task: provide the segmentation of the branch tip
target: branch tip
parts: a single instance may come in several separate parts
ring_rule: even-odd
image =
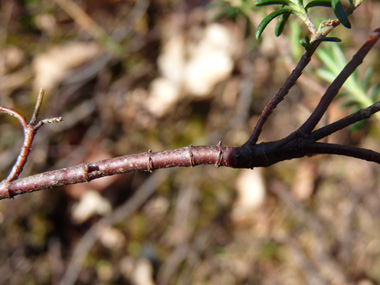
[[[30,122],[31,125],[35,125],[37,121],[37,120],[41,107],[45,92],[44,89],[41,88],[38,95],[36,103],[33,114],[32,115]]]

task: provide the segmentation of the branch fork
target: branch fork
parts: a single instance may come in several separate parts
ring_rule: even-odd
[[[33,141],[38,130],[41,127],[45,124],[61,122],[63,117],[44,119],[37,122],[38,117],[42,103],[44,95],[44,90],[40,88],[40,90],[34,110],[31,119],[29,123],[27,123],[26,119],[19,113],[12,109],[0,106],[0,113],[4,113],[16,117],[19,121],[23,128],[24,134],[24,141],[19,154],[15,163],[10,172],[5,180],[5,187],[7,190],[8,198],[12,198],[13,196],[11,192],[7,189],[11,182],[17,179],[21,173],[27,161],[27,159],[30,153]]]
[[[78,183],[88,182],[97,178],[134,171],[146,171],[151,172],[156,169],[176,167],[192,167],[198,165],[213,165],[217,167],[223,166],[235,168],[242,168],[265,167],[286,160],[319,154],[338,154],[374,162],[380,164],[380,153],[371,150],[336,144],[320,143],[319,140],[331,134],[357,122],[368,118],[380,110],[380,101],[342,119],[316,130],[314,130],[323,115],[345,81],[362,62],[364,58],[380,37],[380,28],[377,28],[328,88],[315,109],[307,120],[295,131],[279,141],[257,143],[260,134],[264,124],[268,117],[276,107],[284,98],[301,74],[303,70],[309,62],[313,51],[307,51],[284,85],[264,110],[254,130],[252,135],[246,143],[239,147],[222,146],[221,142],[212,146],[188,146],[183,148],[158,152],[148,151],[144,153],[130,155],[69,167],[18,179],[28,158],[33,140],[39,128],[46,123],[54,123],[62,121],[61,117],[37,121],[38,115],[43,97],[43,90],[40,91],[32,118],[29,125],[21,114],[11,109],[0,106],[0,112],[15,116],[20,122],[23,127],[25,136],[23,146],[15,164],[7,178],[0,185],[0,199],[11,198],[17,195],[50,188]]]

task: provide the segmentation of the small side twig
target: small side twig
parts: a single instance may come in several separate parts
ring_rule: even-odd
[[[320,143],[316,142],[311,144],[304,148],[305,153],[306,151],[309,155],[322,154],[332,154],[345,156],[374,162],[380,164],[380,153],[369,149],[360,148],[346,145],[335,144],[329,143]]]
[[[41,108],[42,103],[45,93],[46,92],[42,89],[40,89],[36,103],[31,119],[29,124],[34,125],[37,123],[37,119]]]
[[[310,137],[315,141],[317,141],[328,136],[329,135],[334,133],[340,130],[356,123],[362,120],[367,119],[374,114],[380,110],[380,101],[379,101],[368,107],[360,110],[344,118],[312,132]]]
[[[277,94],[273,97],[267,106],[266,106],[261,114],[253,132],[247,143],[251,145],[255,145],[256,144],[261,133],[264,125],[267,119],[280,102],[285,98],[291,88],[293,87],[305,68],[309,63],[311,59],[312,53],[306,51],[293,71],[285,83],[280,89]]]
[[[24,134],[24,141],[20,152],[15,163],[7,177],[6,180],[9,183],[17,179],[21,173],[27,161],[27,159],[30,153],[32,144],[35,136],[39,128],[45,124],[50,123],[61,122],[63,117],[46,119],[37,122],[37,118],[40,111],[41,106],[44,95],[44,90],[41,88],[38,97],[30,123],[28,124],[25,118],[20,114],[14,110],[1,106],[0,107],[0,113],[4,113],[16,117],[19,121],[23,128]],[[9,191],[8,191],[9,198],[13,197]]]

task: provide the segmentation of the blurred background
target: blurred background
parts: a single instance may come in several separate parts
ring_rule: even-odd
[[[99,179],[87,184],[80,184],[18,196],[13,200],[0,200],[0,284],[366,284],[380,284],[380,169],[378,165],[350,158],[322,155],[279,163],[266,169],[242,170],[204,166],[186,169],[159,170],[152,173],[132,173]],[[30,119],[40,87],[47,90],[39,119],[62,116],[65,122],[45,126],[38,131],[23,176],[107,158],[151,150],[158,151],[191,145],[218,144],[237,146],[247,141],[263,108],[284,82],[303,53],[299,41],[308,33],[302,23],[292,17],[282,36],[275,38],[273,31],[275,24],[270,24],[259,41],[253,38],[257,25],[273,8],[253,8],[253,2],[244,0],[125,0],[53,0],[1,0],[0,8],[0,105],[12,108]],[[363,43],[373,29],[380,25],[380,1],[366,0],[350,19],[353,27],[350,31],[340,26],[331,34],[342,39],[340,44],[324,43],[298,83],[269,119],[259,141],[279,140],[300,126],[313,109],[333,76]],[[377,44],[356,75],[332,104],[322,124],[332,122],[377,99],[380,74],[380,50]],[[18,154],[23,140],[22,128],[12,116],[0,115],[0,166],[1,180],[6,177]],[[379,118],[375,118],[333,135],[328,141],[379,150]],[[329,8],[316,8],[312,15],[316,23],[334,17]]]

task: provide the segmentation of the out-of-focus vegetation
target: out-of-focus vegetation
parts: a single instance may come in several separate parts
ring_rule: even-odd
[[[80,284],[345,284],[376,284],[380,282],[379,266],[380,262],[380,173],[378,165],[343,157],[317,156],[280,163],[267,169],[239,170],[203,166],[189,169],[161,170],[154,173],[135,173],[110,177],[83,184],[26,195],[0,202],[0,284],[57,284],[63,280]],[[2,0],[0,6],[0,105],[11,107],[30,117],[39,88],[45,88],[47,93],[40,118],[62,116],[65,122],[43,127],[38,133],[23,176],[90,161],[133,153],[168,149],[189,145],[208,144],[239,145],[247,139],[262,109],[286,79],[299,56],[296,19],[278,39],[269,31],[275,24],[269,25],[260,42],[254,39],[254,31],[266,12],[256,9],[240,12],[235,8],[238,1],[90,0],[20,1]],[[299,126],[316,104],[327,84],[314,73],[323,66],[316,56],[308,70],[288,97],[275,111],[265,127],[262,140],[279,139]],[[373,29],[380,25],[380,2],[366,0],[350,19],[352,30],[337,27],[333,35],[342,39],[341,48],[348,59]],[[22,144],[22,130],[15,119],[2,115],[0,127],[0,158],[1,178],[6,178]],[[353,132],[343,130],[328,140],[379,150],[379,127],[375,118]],[[373,50],[357,74],[362,79],[369,67],[373,68],[370,85],[379,83],[379,48]],[[335,120],[351,111],[342,107],[343,96],[331,106],[326,122]],[[313,15],[331,13],[329,9],[317,8]]]

